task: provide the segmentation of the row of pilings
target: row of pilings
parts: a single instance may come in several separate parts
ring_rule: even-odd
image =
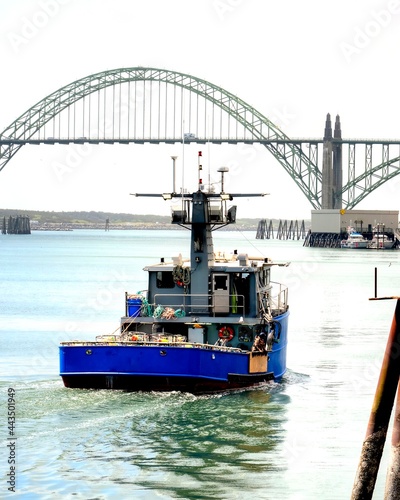
[[[341,240],[345,238],[346,233],[330,233],[314,232],[314,233],[310,230],[307,235],[304,242],[303,246],[308,247],[317,247],[340,248],[341,246]]]
[[[278,227],[276,231],[276,239],[285,240],[291,239],[295,240],[304,239],[306,234],[304,219],[300,224],[298,220],[294,221],[280,220]],[[263,219],[259,221],[257,230],[256,239],[275,239],[275,231],[273,225],[273,220]]]
[[[23,216],[17,215],[19,216],[9,216],[7,221],[5,216],[3,219],[2,226],[2,234],[31,234],[30,221],[29,216]]]
[[[348,233],[344,231],[339,233],[317,232],[313,232],[312,233],[310,229],[304,241],[303,246],[308,247],[318,247],[337,248],[341,248],[341,242],[348,238]],[[393,248],[400,248],[400,232],[396,229],[394,233],[392,232],[383,232],[387,237],[393,241]],[[370,240],[374,237],[372,232],[361,232],[362,236],[368,240]]]

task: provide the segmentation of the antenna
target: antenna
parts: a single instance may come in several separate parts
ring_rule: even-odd
[[[171,158],[173,161],[173,180],[172,193],[176,193],[176,189],[175,176],[176,168],[175,170],[177,156],[171,156]]]
[[[185,122],[184,118],[182,116],[182,175],[181,194],[181,198],[182,212],[184,208],[184,180],[185,160],[185,138],[184,134]],[[184,107],[184,102],[183,105]]]
[[[210,128],[209,121],[210,119],[208,114],[207,117],[207,127],[206,138],[208,134],[208,142],[207,146],[208,146],[207,152],[208,160],[208,188],[210,192],[212,192],[211,179],[211,173],[210,168],[211,170],[210,160],[211,156],[210,147],[210,137],[209,132]]]
[[[204,187],[202,183],[203,182],[202,179],[202,151],[199,151],[198,154],[198,187],[199,191],[204,189]]]
[[[224,174],[230,171],[228,167],[220,167],[217,171],[221,173],[221,193],[224,193]]]

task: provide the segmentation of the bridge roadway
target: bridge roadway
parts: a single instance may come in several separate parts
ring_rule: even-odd
[[[88,137],[68,138],[54,138],[50,137],[41,139],[15,139],[2,137],[0,140],[0,145],[24,145],[28,144],[32,145],[49,144],[47,145],[61,144],[65,145],[72,144],[81,144],[85,143],[94,144],[127,144],[131,143],[140,144],[148,143],[153,144],[159,144],[163,143],[168,144],[183,143],[188,144],[192,143],[201,144],[230,144],[234,145],[242,143],[245,144],[260,144],[264,145],[275,144],[323,144],[324,140],[320,138],[302,138],[280,139],[270,139],[272,140],[258,139],[220,138],[216,139],[210,138],[206,139],[198,138],[193,139],[171,138],[145,138],[141,139],[137,138],[117,138],[113,139],[107,138],[92,138]],[[331,139],[332,144],[351,144],[380,145],[400,145],[400,139],[357,139],[351,138],[347,139]]]

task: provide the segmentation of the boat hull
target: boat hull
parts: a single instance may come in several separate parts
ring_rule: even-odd
[[[121,390],[129,392],[170,392],[174,391],[187,392],[195,394],[200,394],[213,393],[249,387],[267,382],[274,379],[273,373],[264,373],[244,377],[243,375],[231,374],[227,381],[194,377],[143,376],[139,375],[68,375],[62,376],[65,387],[84,389],[106,389]]]
[[[378,242],[372,242],[368,247],[368,249],[378,250],[379,249],[383,250],[394,249],[395,247],[394,242],[390,241],[380,241]]]
[[[272,372],[267,371],[267,353],[234,352],[199,348],[191,345],[178,347],[159,345],[155,346],[123,345],[92,345],[87,346],[60,346],[60,357],[61,375],[65,386],[72,388],[105,389],[119,389],[131,391],[168,391],[207,392],[246,387],[275,378]],[[262,371],[250,373],[250,365],[255,358]]]
[[[253,386],[273,379],[280,380],[286,371],[287,334],[288,312],[279,318],[279,335],[270,352],[253,352],[215,346],[191,343],[171,344],[155,343],[117,342],[102,343],[98,342],[66,343],[60,346],[60,373],[65,387],[92,389],[117,389],[129,391],[179,391],[195,393],[214,392]]]
[[[368,241],[360,242],[348,242],[346,241],[341,243],[341,248],[350,249],[366,249],[368,246]]]

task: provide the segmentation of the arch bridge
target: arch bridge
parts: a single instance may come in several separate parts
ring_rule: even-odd
[[[112,143],[173,143],[177,142],[245,144],[262,144],[282,166],[307,198],[313,208],[338,208],[352,209],[371,192],[400,173],[400,140],[342,139],[336,128],[334,136],[329,133],[328,118],[324,138],[289,138],[271,121],[252,106],[230,92],[207,81],[187,74],[156,68],[134,67],[104,71],[84,77],[57,90],[32,106],[0,133],[0,172],[24,144],[29,144]],[[342,163],[347,163],[347,180],[343,184]]]

